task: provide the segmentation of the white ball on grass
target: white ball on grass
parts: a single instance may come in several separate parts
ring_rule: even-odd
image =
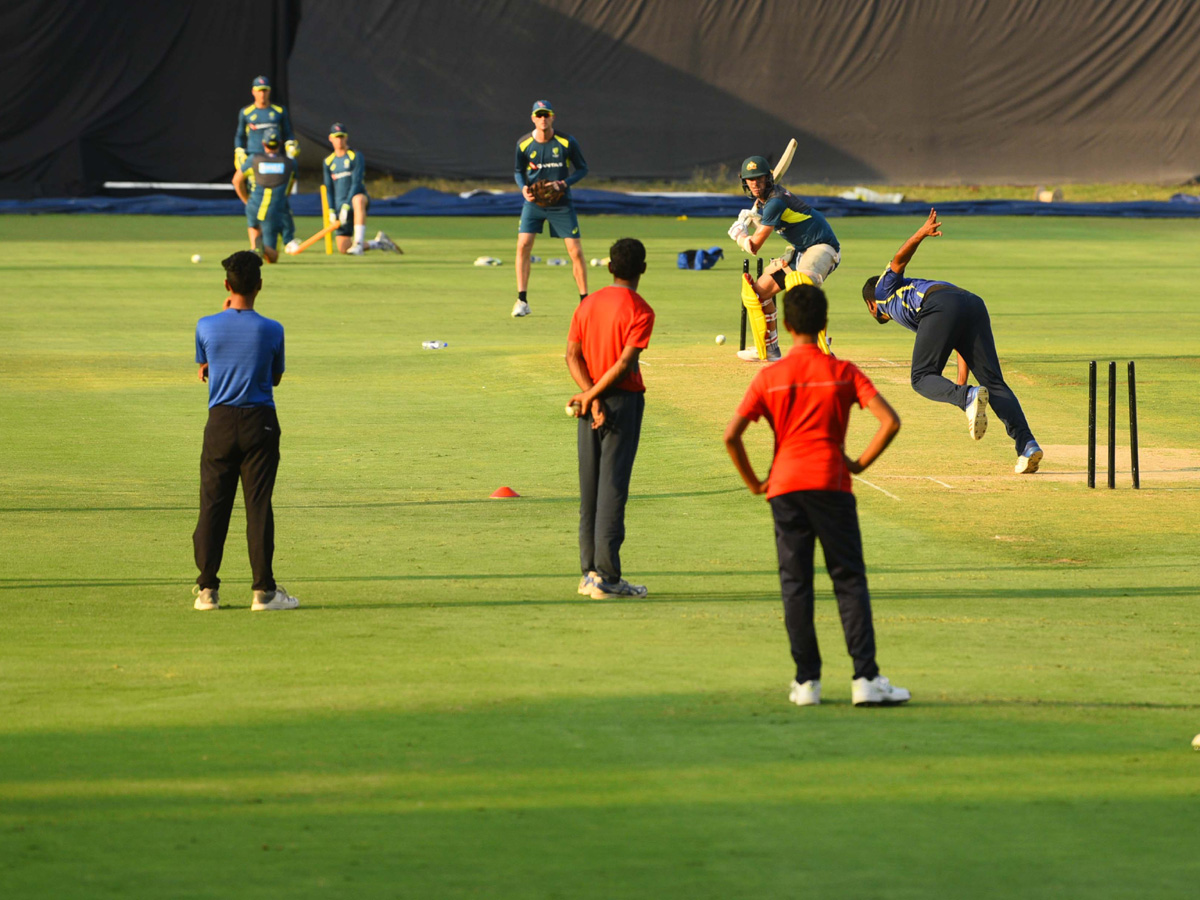
[[[1192,746],[1194,750],[1200,751],[1200,734],[1197,734],[1192,740]]]
[[[199,254],[193,254],[191,257],[191,263],[200,263],[202,260],[202,256]]]
[[[725,336],[722,334],[718,334],[715,339],[716,345],[723,345],[726,340]]]

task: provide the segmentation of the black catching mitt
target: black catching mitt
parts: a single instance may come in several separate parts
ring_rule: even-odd
[[[536,181],[530,187],[535,203],[540,207],[553,207],[561,204],[565,198],[567,192],[559,183],[548,181]]]

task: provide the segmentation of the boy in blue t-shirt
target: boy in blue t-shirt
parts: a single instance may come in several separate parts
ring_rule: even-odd
[[[1003,378],[987,309],[981,298],[947,281],[905,277],[905,269],[924,238],[942,236],[934,208],[920,228],[903,244],[881,276],[870,277],[863,286],[863,298],[871,315],[881,324],[894,320],[916,334],[910,380],[915,391],[930,400],[953,404],[964,410],[972,439],[982,439],[987,427],[986,407],[990,404],[1016,445],[1015,474],[1031,474],[1037,471],[1044,454],[1032,433],[1019,402]],[[958,377],[955,383],[941,375],[952,351],[958,354]],[[966,371],[969,367],[980,385],[966,386]]]
[[[200,571],[194,591],[196,610],[218,610],[219,571],[239,479],[244,493],[248,549],[254,581],[252,611],[296,609],[299,601],[275,582],[273,571],[274,531],[272,496],[279,463],[280,429],[272,393],[284,374],[284,331],[281,325],[254,312],[254,302],[261,288],[261,259],[251,251],[240,251],[223,260],[228,295],[222,312],[198,320],[195,338],[199,380],[209,382],[209,412],[204,434],[201,462],[200,514],[193,538],[196,565]]]

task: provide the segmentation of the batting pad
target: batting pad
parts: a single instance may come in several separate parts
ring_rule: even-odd
[[[812,285],[817,285],[816,281],[812,277],[806,273],[796,271],[792,271],[787,274],[785,278],[785,291],[794,287],[805,284]],[[827,333],[827,329],[823,329],[817,336],[817,345],[823,354],[833,356]]]
[[[759,359],[763,360],[767,358],[766,336],[767,332],[767,321],[762,309],[761,303],[752,285],[743,277],[741,283],[741,300],[747,312],[747,319],[751,329],[756,349]]]

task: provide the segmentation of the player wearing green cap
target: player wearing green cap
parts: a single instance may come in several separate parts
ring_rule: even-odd
[[[262,134],[268,129],[274,127],[280,133],[286,155],[290,160],[299,156],[299,144],[295,137],[286,107],[270,103],[271,85],[267,76],[258,76],[253,80],[251,88],[254,102],[239,112],[234,151],[235,170],[240,170],[248,157],[263,152]],[[285,216],[282,234],[285,245],[285,252],[292,253],[300,244],[295,239],[295,229],[290,206],[284,197]],[[253,188],[253,173],[249,187]]]
[[[556,131],[553,125],[555,116],[549,101],[539,100],[534,103],[531,114],[534,130],[519,137],[516,145],[514,178],[525,200],[519,224],[516,271],[518,296],[511,313],[513,317],[528,316],[527,289],[531,266],[531,255],[536,235],[542,233],[545,223],[549,222],[551,236],[563,239],[571,261],[574,278],[582,300],[588,293],[586,272],[577,217],[571,198],[570,186],[587,176],[588,168],[577,141],[569,135]]]
[[[828,222],[820,212],[776,183],[767,159],[752,155],[743,162],[740,173],[743,190],[755,203],[742,212],[727,233],[744,252],[756,256],[772,232],[778,232],[789,244],[784,254],[772,260],[759,280],[743,290],[743,301],[750,310],[752,322],[756,317],[754,307],[759,304],[766,327],[762,340],[765,345],[765,354],[751,348],[738,353],[742,359],[780,360],[774,296],[782,289],[804,283],[820,286],[840,263],[840,244]],[[819,344],[826,353],[830,352],[827,337],[822,333]]]
[[[399,253],[403,252],[383,231],[379,231],[374,240],[368,241],[365,237],[367,212],[370,200],[364,183],[365,159],[360,151],[351,150],[345,126],[338,122],[330,126],[329,141],[334,151],[323,160],[322,172],[329,203],[331,224],[335,222],[339,224],[336,236],[339,253],[361,256],[365,250],[389,250]]]

